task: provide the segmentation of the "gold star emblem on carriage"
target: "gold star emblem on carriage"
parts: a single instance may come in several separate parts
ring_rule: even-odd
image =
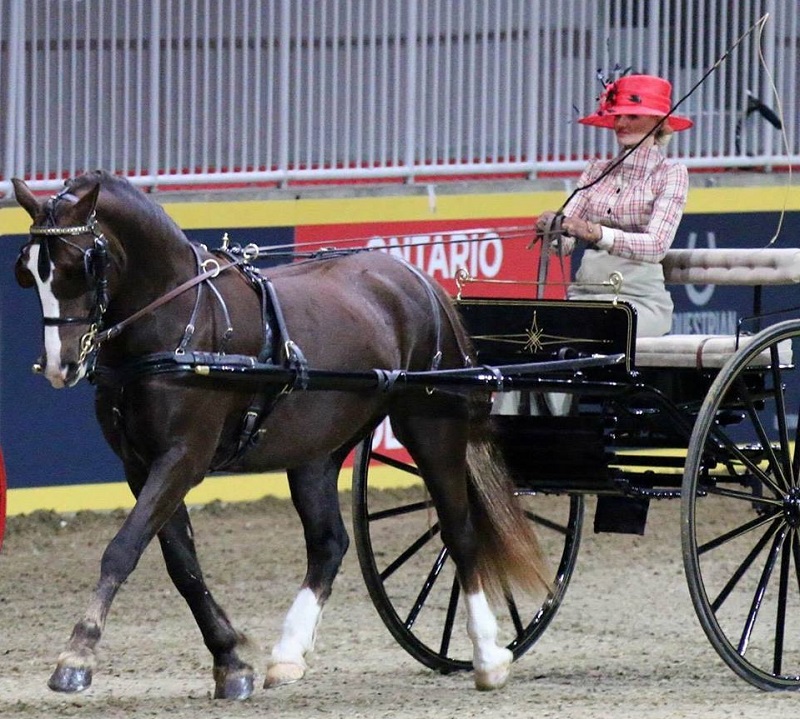
[[[530,328],[526,332],[527,340],[523,349],[527,352],[534,353],[542,349],[544,333],[538,326],[537,313],[534,311]]]
[[[586,337],[552,334],[548,333],[544,328],[539,326],[539,320],[535,309],[529,325],[520,333],[474,335],[472,339],[476,339],[508,344],[523,345],[523,351],[532,355],[542,351],[549,346],[560,345],[567,343],[574,343],[582,345],[589,344],[607,344],[607,340]]]

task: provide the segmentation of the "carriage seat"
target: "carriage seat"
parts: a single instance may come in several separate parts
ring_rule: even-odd
[[[745,346],[752,341],[752,336],[740,336],[737,343],[737,337],[732,335],[667,335],[661,337],[639,338],[636,343],[636,366],[644,367],[703,369],[719,369],[740,348]],[[791,339],[779,344],[780,364],[790,364],[792,357]],[[769,357],[765,354],[751,365],[765,367],[770,365]]]
[[[668,251],[662,263],[667,284],[683,284],[752,286],[756,292],[761,286],[800,284],[800,249],[685,249]],[[636,341],[636,366],[643,367],[690,368],[695,369],[718,368],[740,347],[752,340],[749,336],[737,336],[719,335],[666,335],[661,337],[641,338]],[[787,341],[779,347],[781,363],[791,361],[791,342]],[[769,364],[768,357],[763,357],[764,366]]]

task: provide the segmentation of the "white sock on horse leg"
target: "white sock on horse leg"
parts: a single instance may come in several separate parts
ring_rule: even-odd
[[[304,588],[298,593],[283,622],[282,635],[273,648],[271,656],[270,665],[289,663],[298,665],[305,669],[304,655],[313,649],[316,636],[316,631],[321,615],[322,609],[314,593],[308,588]]]
[[[477,689],[493,689],[502,687],[507,680],[513,655],[509,650],[497,644],[498,632],[497,622],[483,591],[466,595],[467,621],[467,631],[473,645],[473,661],[475,672],[475,681]]]

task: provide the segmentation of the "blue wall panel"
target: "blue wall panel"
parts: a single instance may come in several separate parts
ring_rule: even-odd
[[[41,318],[35,291],[23,291],[15,283],[11,272],[19,247],[26,239],[21,236],[6,236],[0,244],[0,384],[0,439],[5,457],[10,488],[118,481],[123,479],[120,463],[106,446],[94,417],[93,388],[85,382],[72,389],[56,391],[41,377],[33,375],[29,369],[41,350]],[[759,247],[766,244],[777,223],[777,213],[686,214],[673,247]],[[730,323],[750,312],[753,291],[743,288],[706,288],[673,286],[678,331],[730,331]],[[290,227],[258,227],[230,231],[232,242],[277,245],[292,244],[295,230]],[[770,307],[800,304],[800,290],[782,287],[765,290],[765,305]],[[800,237],[800,212],[790,212],[786,217],[778,247],[796,246]],[[187,230],[188,237],[212,247],[220,246],[222,231],[214,230]]]

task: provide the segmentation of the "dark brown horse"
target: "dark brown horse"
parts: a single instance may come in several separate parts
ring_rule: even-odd
[[[319,616],[348,545],[337,496],[337,475],[347,454],[385,415],[419,467],[439,515],[443,539],[455,559],[468,610],[468,632],[474,645],[475,683],[480,688],[500,687],[507,678],[512,653],[497,644],[495,619],[486,598],[510,585],[541,589],[542,566],[536,541],[513,499],[509,483],[492,472],[486,442],[478,433],[489,412],[488,392],[339,390],[286,392],[246,383],[223,383],[187,374],[130,371],[152,357],[205,351],[298,365],[303,358],[309,367],[355,373],[376,368],[420,370],[463,367],[471,361],[470,344],[448,298],[438,286],[410,266],[385,254],[361,252],[284,266],[269,273],[277,300],[272,302],[250,267],[194,246],[156,203],[123,179],[99,171],[70,180],[61,194],[40,203],[22,181],[14,180],[16,199],[33,219],[30,241],[22,247],[15,271],[21,286],[37,288],[44,317],[44,351],[37,365],[55,388],[71,386],[87,374],[97,380],[96,412],[106,438],[122,462],[136,504],[103,554],[99,581],[48,683],[55,691],[76,692],[90,686],[97,648],[112,601],[154,536],[158,536],[169,575],[193,613],[212,657],[216,697],[245,698],[253,691],[253,670],[236,653],[241,638],[206,586],[198,561],[184,497],[213,468],[224,462],[238,471],[287,470],[292,498],[303,524],[307,553],[307,573],[267,665],[265,687],[301,679],[305,670],[304,655],[312,649]]]

